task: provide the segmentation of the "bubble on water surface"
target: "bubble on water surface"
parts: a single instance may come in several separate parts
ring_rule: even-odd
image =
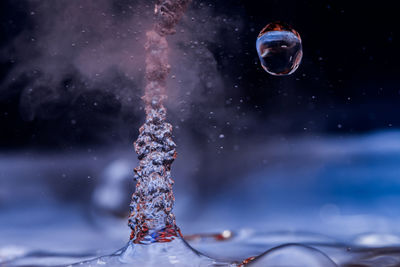
[[[257,38],[256,45],[257,52],[262,66],[269,74],[277,76],[289,75],[296,71],[301,61],[303,52],[302,51],[302,44],[300,36],[293,28],[283,23],[275,22],[276,23],[271,23],[264,27]]]
[[[271,249],[257,257],[253,259],[250,259],[248,266],[261,267],[269,266],[280,267],[306,267],[310,266],[317,267],[337,267],[337,265],[327,256],[323,253],[317,249],[303,245],[297,244],[288,244],[280,246]]]

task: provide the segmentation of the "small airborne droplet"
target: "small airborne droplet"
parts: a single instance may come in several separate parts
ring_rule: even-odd
[[[280,22],[269,23],[266,27],[264,27],[258,36],[256,43],[257,52],[262,66],[269,74],[277,76],[289,75],[296,71],[301,61],[303,52],[302,51],[302,45],[300,35],[288,25]]]

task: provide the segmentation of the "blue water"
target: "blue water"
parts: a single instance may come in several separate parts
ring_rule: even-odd
[[[288,139],[283,142],[269,142],[258,147],[250,157],[250,161],[261,162],[238,179],[232,179],[222,183],[215,194],[194,197],[190,190],[184,189],[195,186],[183,167],[184,159],[177,159],[176,183],[175,190],[177,200],[175,210],[177,221],[184,234],[203,233],[212,233],[230,229],[235,232],[235,242],[220,243],[192,242],[193,246],[218,258],[235,259],[253,255],[282,244],[295,242],[313,244],[337,261],[349,260],[341,252],[317,244],[344,244],[348,246],[367,248],[400,247],[400,227],[397,222],[400,217],[398,206],[400,202],[400,131],[371,133],[367,135],[342,137],[303,137]],[[107,167],[118,162],[123,170],[128,164],[136,165],[134,157],[128,151],[103,153],[94,158],[86,153],[70,155],[47,155],[31,153],[0,154],[0,261],[31,252],[73,253],[95,255],[111,253],[125,245],[128,240],[129,232],[124,215],[111,212],[123,203],[104,210],[95,196],[96,188],[104,186],[104,181],[120,181],[106,171]],[[127,188],[114,183],[113,193],[125,195]],[[124,170],[118,174],[130,178]],[[386,266],[376,262],[374,266]],[[129,200],[126,204],[128,214]]]

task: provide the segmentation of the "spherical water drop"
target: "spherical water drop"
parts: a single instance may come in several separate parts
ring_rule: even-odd
[[[256,46],[258,55],[262,66],[269,74],[277,76],[289,75],[296,71],[301,61],[303,52],[302,51],[302,45],[300,35],[293,29],[289,26],[283,23],[270,23],[261,31],[257,39]]]
[[[249,262],[248,266],[261,267],[269,266],[280,267],[338,267],[330,258],[320,251],[314,248],[298,244],[287,244],[285,245],[279,246],[271,249],[257,257],[253,259]]]

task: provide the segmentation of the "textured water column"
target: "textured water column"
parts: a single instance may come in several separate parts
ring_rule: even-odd
[[[168,242],[180,235],[179,229],[175,223],[175,218],[172,210],[174,203],[174,197],[172,189],[173,181],[170,173],[171,165],[176,157],[176,146],[172,139],[172,125],[166,122],[166,110],[162,103],[166,97],[166,80],[170,67],[168,63],[168,46],[166,35],[175,33],[174,28],[191,0],[167,0],[157,2],[155,6],[155,21],[153,30],[146,32],[147,41],[145,45],[146,55],[146,85],[143,99],[145,103],[146,121],[139,131],[139,136],[134,145],[140,161],[139,166],[135,168],[136,190],[132,197],[129,224],[132,230],[131,239],[134,243]]]

